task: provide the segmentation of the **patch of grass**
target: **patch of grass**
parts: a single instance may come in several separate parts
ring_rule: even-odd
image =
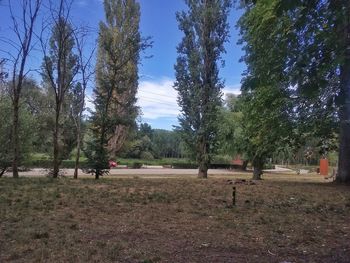
[[[264,175],[265,180],[254,185],[237,185],[237,206],[231,207],[232,186],[223,178],[213,178],[202,180],[188,178],[178,179],[153,179],[133,178],[125,179],[107,178],[97,181],[90,179],[75,180],[66,178],[55,180],[47,178],[21,178],[17,180],[6,178],[0,179],[0,262],[16,261],[23,262],[181,262],[347,262],[350,257],[349,239],[350,235],[350,192],[348,186],[339,186],[332,184],[319,183],[319,177],[313,176]]]

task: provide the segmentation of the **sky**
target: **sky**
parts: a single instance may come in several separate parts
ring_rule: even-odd
[[[173,126],[178,124],[177,117],[180,112],[176,100],[177,94],[173,87],[175,77],[174,66],[177,56],[176,47],[183,37],[182,32],[178,29],[178,25],[176,19],[176,12],[187,9],[183,0],[139,0],[141,8],[141,20],[140,29],[143,36],[148,36],[152,37],[153,47],[147,50],[143,56],[142,62],[139,68],[139,78],[138,105],[143,113],[137,121],[149,123],[154,128],[171,130]],[[238,61],[243,55],[242,47],[236,44],[239,38],[238,31],[235,26],[242,12],[234,8],[229,16],[230,30],[230,42],[226,44],[226,49],[227,53],[223,55],[225,62],[225,67],[220,68],[220,77],[225,81],[225,86],[224,93],[239,93],[241,76],[246,66]],[[102,0],[75,0],[72,9],[72,19],[74,23],[79,24],[87,25],[92,28],[95,35],[90,39],[94,40],[97,36],[99,21],[104,20],[104,13]],[[7,4],[7,0],[2,0],[0,7],[0,36],[5,35],[13,39],[11,35],[9,13]],[[39,51],[34,51],[28,63],[29,67],[39,69],[41,62],[41,57]],[[90,89],[87,104],[91,106],[91,91]],[[18,1],[12,0],[15,12]],[[33,76],[39,78],[34,71]]]

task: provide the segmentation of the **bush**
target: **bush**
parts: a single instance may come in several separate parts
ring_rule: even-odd
[[[173,162],[172,164],[172,168],[175,169],[198,169],[198,164],[194,163],[190,163],[178,162]]]
[[[210,164],[210,169],[242,169],[242,166],[240,165],[234,164],[218,163],[214,163]]]
[[[233,158],[231,156],[227,155],[217,155],[213,157],[212,162],[212,163],[219,164],[231,164],[231,162]]]
[[[154,156],[152,155],[153,154],[147,151],[143,152],[142,152],[140,156],[141,159],[146,160],[153,160],[154,158]]]
[[[135,169],[140,169],[141,168],[143,164],[139,162],[134,162],[132,163],[127,165],[128,168]]]
[[[23,167],[24,166],[28,168],[42,168],[49,169],[53,167],[53,162],[52,160],[44,159],[39,159],[35,160],[28,160],[23,163]],[[63,160],[60,166],[60,168],[67,168],[67,169],[71,168],[75,168],[75,161],[73,160]],[[87,162],[85,161],[81,161],[80,164],[80,168],[83,168],[87,166]]]
[[[273,164],[267,163],[269,164],[264,164],[264,169],[275,169],[275,165]]]

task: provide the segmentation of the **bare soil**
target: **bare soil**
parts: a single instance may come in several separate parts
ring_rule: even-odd
[[[54,180],[49,178],[22,178],[18,180],[3,177],[0,181],[0,262],[309,262],[350,262],[350,186],[337,185],[332,183],[325,183],[322,177],[315,175],[264,175],[264,181],[249,183],[232,184],[232,180],[241,179],[249,179],[248,175],[217,175],[203,181],[192,177],[175,178],[171,179],[147,176],[114,177],[106,177],[100,180],[62,178]],[[236,187],[236,205],[232,206],[232,187]]]

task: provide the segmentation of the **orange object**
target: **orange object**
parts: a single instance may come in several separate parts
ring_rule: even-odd
[[[329,164],[327,159],[321,159],[320,162],[320,174],[326,176],[328,176],[328,170]]]

